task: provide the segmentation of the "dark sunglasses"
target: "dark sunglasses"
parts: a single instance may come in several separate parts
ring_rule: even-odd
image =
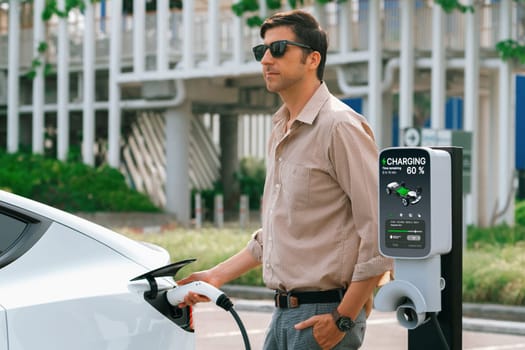
[[[311,50],[313,50],[313,48],[307,45],[300,43],[292,41],[286,40],[280,40],[272,42],[268,45],[262,44],[256,46],[252,48],[256,61],[261,61],[267,49],[269,49],[271,54],[274,58],[279,58],[285,55],[287,45],[292,45]]]

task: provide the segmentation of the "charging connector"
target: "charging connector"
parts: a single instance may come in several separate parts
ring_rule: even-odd
[[[185,285],[179,286],[167,291],[165,295],[168,302],[172,305],[176,306],[184,302],[184,298],[190,291],[207,297],[218,306],[231,313],[237,324],[241,332],[246,350],[250,350],[251,348],[247,333],[242,321],[234,308],[233,302],[219,289],[203,281],[195,281]]]
[[[225,295],[222,291],[209,284],[205,282],[199,281],[195,281],[190,283],[176,287],[167,291],[166,296],[169,303],[175,306],[184,302],[184,298],[189,292],[193,292],[207,297],[214,303],[216,303],[220,296]]]
[[[233,303],[230,299],[229,297],[228,297],[224,294],[223,294],[217,298],[216,305],[217,305],[227,311],[231,311],[233,308]]]
[[[184,266],[195,261],[195,259],[188,259],[161,267],[131,279],[131,281],[136,281],[144,279],[150,284],[150,290],[145,292],[144,296],[147,301],[151,303],[164,295],[164,302],[176,307],[183,302],[185,297],[190,291],[207,297],[218,306],[231,313],[237,324],[242,335],[246,350],[250,350],[251,348],[247,333],[242,321],[234,308],[231,300],[219,289],[203,281],[196,281],[169,289],[160,293],[156,280],[157,277],[173,276]]]

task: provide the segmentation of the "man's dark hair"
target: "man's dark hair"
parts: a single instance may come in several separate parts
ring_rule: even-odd
[[[323,81],[324,70],[326,59],[328,43],[327,34],[320,26],[317,20],[310,14],[302,10],[292,10],[292,11],[276,13],[265,20],[260,29],[260,35],[263,40],[267,30],[272,28],[284,26],[290,27],[296,37],[296,40],[301,43],[309,46],[320,53],[321,57],[320,63],[317,69],[317,76],[319,80]]]

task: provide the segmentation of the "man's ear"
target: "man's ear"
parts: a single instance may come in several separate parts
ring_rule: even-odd
[[[321,54],[317,51],[312,51],[308,57],[309,61],[308,61],[312,69],[317,70],[318,65],[319,66],[321,59]]]

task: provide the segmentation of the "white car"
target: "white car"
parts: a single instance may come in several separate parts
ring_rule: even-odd
[[[141,349],[195,349],[195,337],[191,322],[191,307],[180,309],[167,303],[166,298],[156,297],[164,290],[172,289],[176,285],[172,277],[162,277],[130,280],[170,263],[170,257],[166,250],[154,245],[137,242],[110,230],[75,216],[42,204],[4,191],[0,191],[0,350],[56,350]],[[175,274],[178,269],[190,261],[185,261],[175,265],[167,274]],[[157,286],[159,293],[151,293],[152,284]]]

